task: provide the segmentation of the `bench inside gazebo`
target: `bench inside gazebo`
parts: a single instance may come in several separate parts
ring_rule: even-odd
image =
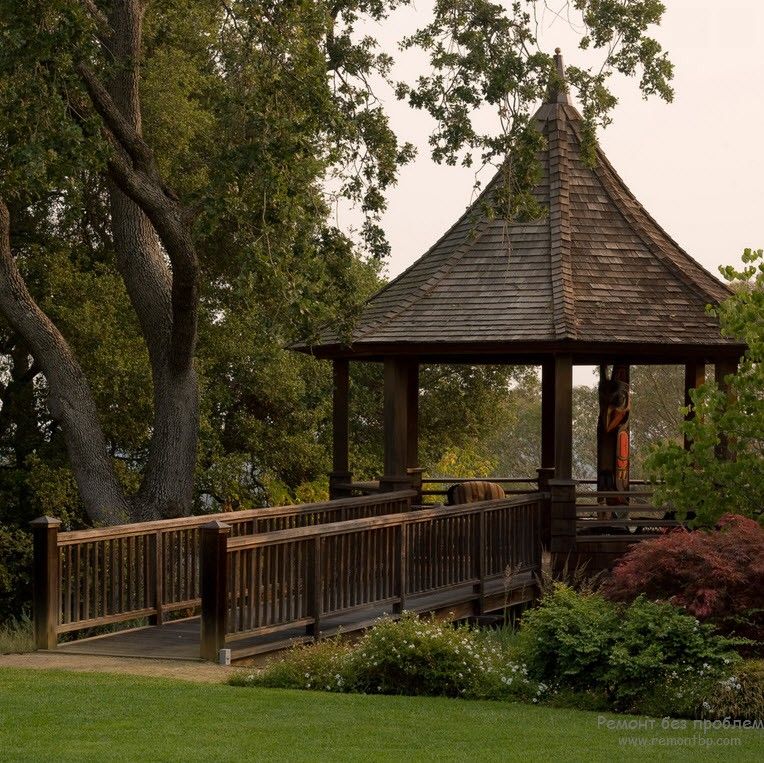
[[[81,653],[212,659],[228,648],[237,659],[336,632],[363,628],[383,613],[395,615],[405,609],[459,618],[500,611],[535,598],[543,548],[550,551],[553,565],[586,563],[591,571],[610,567],[629,545],[677,523],[651,502],[648,488],[630,483],[628,469],[629,367],[635,364],[685,364],[685,394],[703,381],[706,365],[713,364],[720,384],[733,371],[745,347],[721,335],[718,321],[706,308],[728,297],[728,290],[681,249],[637,202],[600,150],[592,168],[581,157],[582,120],[564,90],[553,88],[534,118],[547,143],[539,159],[543,174],[534,192],[547,212],[541,219],[510,223],[489,213],[503,177],[500,172],[470,208],[430,250],[368,302],[348,342],[328,331],[315,343],[294,348],[334,363],[333,462],[328,503],[253,510],[63,533],[55,519],[35,520],[35,629],[38,648]],[[493,480],[507,487],[504,497],[456,505],[424,504],[453,481],[423,478],[418,456],[419,369],[422,364],[534,364],[542,370],[542,432],[538,474]],[[349,461],[349,364],[354,361],[384,363],[384,465],[378,482],[353,482]],[[597,485],[593,488],[573,479],[572,389],[575,364],[601,366]]]

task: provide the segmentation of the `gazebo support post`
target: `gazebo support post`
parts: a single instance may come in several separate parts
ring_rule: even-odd
[[[542,363],[541,377],[541,467],[537,470],[538,476],[538,491],[544,493],[549,492],[549,481],[555,477],[555,365],[554,360],[547,360]],[[549,549],[551,542],[551,500],[546,500],[542,503],[541,526],[541,537],[544,548]]]
[[[557,355],[554,362],[554,380],[555,478],[549,481],[551,496],[551,526],[550,549],[552,553],[552,567],[555,572],[561,571],[575,552],[576,518],[575,483],[572,478],[572,443],[573,439],[572,424],[572,355]]]
[[[351,483],[352,475],[349,469],[349,362],[345,359],[335,359],[333,363],[333,409],[332,426],[333,448],[333,462],[332,471],[329,476],[329,486],[330,500],[350,496],[351,490],[347,486]]]
[[[685,364],[684,389],[684,406],[688,408],[692,406],[692,401],[690,395],[691,390],[695,389],[704,383],[705,379],[705,361],[690,361]],[[684,446],[685,450],[690,450],[691,440],[685,433],[684,440]],[[685,416],[685,420],[690,420],[694,418],[695,414],[694,410],[690,410]]]
[[[730,386],[728,381],[728,377],[735,374],[738,369],[738,359],[724,358],[718,360],[715,364],[715,380],[720,390],[724,392],[726,395],[730,395]],[[717,458],[726,460],[734,458],[733,448],[726,433],[720,433],[720,441],[716,447],[716,454]]]
[[[419,434],[419,362],[414,360],[408,362],[407,385],[407,398],[406,402],[407,412],[407,473],[411,480],[411,485],[418,493],[413,503],[422,504],[422,476],[423,470],[419,464],[418,440]]]
[[[384,473],[380,480],[380,490],[386,492],[403,489],[411,486],[411,477],[407,474],[408,421],[408,404],[410,365],[409,361],[396,357],[387,357],[384,362]]]

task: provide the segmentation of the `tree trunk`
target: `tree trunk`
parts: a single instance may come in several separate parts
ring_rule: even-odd
[[[175,283],[180,276],[169,268],[155,227],[141,208],[113,180],[109,183],[113,236],[118,266],[137,316],[147,347],[152,371],[154,412],[151,443],[141,486],[133,501],[135,518],[148,519],[181,515],[190,513],[193,496],[193,482],[198,434],[198,398],[197,379],[191,356],[187,355],[178,362],[175,331],[178,321]],[[119,0],[112,5],[109,20],[113,35],[109,47],[116,64],[116,74],[108,84],[107,91],[117,109],[139,139],[141,135],[141,115],[139,77],[143,4],[135,0]],[[194,282],[191,289],[190,309],[193,313],[193,347],[197,305]]]
[[[4,202],[0,199],[0,309],[16,332],[22,336],[47,379],[49,391],[48,404],[52,416],[62,427],[69,457],[82,500],[91,519],[97,523],[112,524],[128,519],[128,506],[113,469],[91,391],[84,375],[65,339],[32,298],[17,268],[10,246],[10,215]]]

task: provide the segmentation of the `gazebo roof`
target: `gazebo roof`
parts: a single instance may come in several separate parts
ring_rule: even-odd
[[[548,213],[537,221],[510,224],[487,213],[501,183],[501,170],[467,211],[423,256],[368,301],[354,327],[349,345],[331,330],[325,331],[316,345],[296,348],[324,357],[382,357],[386,355],[415,353],[424,357],[536,357],[567,350],[596,362],[602,353],[674,359],[678,350],[700,357],[708,352],[740,351],[741,344],[721,335],[718,322],[705,308],[729,296],[730,290],[690,257],[646,212],[598,148],[596,167],[587,166],[581,157],[582,118],[563,91],[552,92],[534,117],[547,143],[539,158],[543,175],[533,192]]]

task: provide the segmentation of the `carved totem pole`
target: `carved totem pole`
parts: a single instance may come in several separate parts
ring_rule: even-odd
[[[600,410],[597,431],[597,490],[602,491],[627,491],[629,487],[629,419],[630,405],[629,366],[621,363],[614,365],[609,379],[606,366],[600,366],[599,400]],[[616,505],[626,503],[625,499],[614,498],[608,500],[607,504]]]

